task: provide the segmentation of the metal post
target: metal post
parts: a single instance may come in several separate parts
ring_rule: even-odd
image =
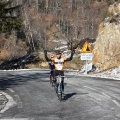
[[[87,74],[87,59],[86,61],[85,70],[85,74]]]

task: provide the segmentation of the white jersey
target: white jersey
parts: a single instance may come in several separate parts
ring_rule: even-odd
[[[59,60],[57,57],[56,57],[52,58],[52,61],[54,61],[55,69],[56,70],[63,70],[64,68],[64,63],[66,59],[65,57],[61,57]]]

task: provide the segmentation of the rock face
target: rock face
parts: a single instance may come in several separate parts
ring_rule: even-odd
[[[119,5],[116,1],[112,6],[111,4],[108,10],[112,13],[115,14],[119,12],[120,12],[120,2]]]
[[[119,15],[120,9],[120,4],[115,5],[111,6],[110,5],[109,11],[113,13],[113,16],[108,18],[106,18],[104,22],[100,24],[98,34],[94,48],[93,52],[94,54],[93,61],[92,61],[95,66],[100,70],[102,71],[103,70],[109,69],[114,67],[118,67],[120,64],[120,13]]]

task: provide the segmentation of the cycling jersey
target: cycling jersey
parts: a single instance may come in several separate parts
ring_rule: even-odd
[[[63,70],[64,68],[64,63],[67,58],[63,57],[59,58],[59,59],[56,57],[55,57],[50,60],[54,61],[55,70]]]

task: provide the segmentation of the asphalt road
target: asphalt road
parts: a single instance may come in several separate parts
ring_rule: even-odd
[[[120,120],[120,81],[118,80],[103,79],[97,78],[91,78],[82,76],[76,76],[74,73],[73,75],[66,72],[67,79],[65,81],[65,94],[62,102],[59,101],[57,97],[53,87],[50,85],[48,75],[49,75],[49,71],[45,70],[26,70],[24,71],[1,71],[0,74],[0,90],[6,93],[11,97],[9,101],[9,104],[5,110],[1,113],[0,114],[0,120]]]

